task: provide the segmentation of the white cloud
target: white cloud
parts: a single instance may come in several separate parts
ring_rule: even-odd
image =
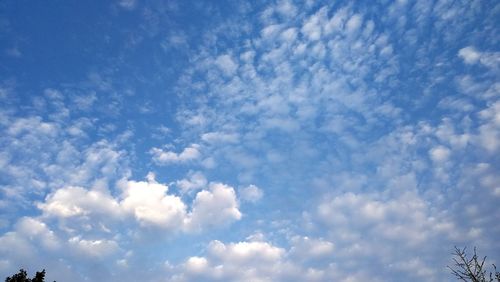
[[[296,39],[298,34],[296,28],[288,28],[281,33],[280,37],[285,41],[290,44],[292,44]]]
[[[73,101],[73,102],[78,110],[90,110],[97,100],[97,97],[95,92],[93,92],[86,95],[80,95],[74,96]]]
[[[474,47],[470,46],[460,49],[458,55],[468,64],[473,64],[477,62],[480,58],[481,55],[480,54]]]
[[[307,260],[307,259],[297,257],[301,255],[293,247],[291,252],[263,240],[244,241],[233,243],[224,243],[218,240],[214,240],[209,243],[205,252],[205,256],[193,256],[186,259],[184,263],[177,268],[177,274],[173,275],[172,280],[177,281],[255,281],[327,281],[336,280],[343,275],[331,270],[304,266],[297,262]],[[322,248],[327,252],[319,251],[321,256],[331,253],[328,247],[319,247],[325,242],[321,240],[312,239],[316,245],[315,252]],[[299,260],[295,260],[289,257],[290,253]]]
[[[48,195],[43,203],[37,204],[46,217],[55,217],[64,221],[67,228],[83,231],[101,231],[109,232],[107,226],[119,223],[132,224],[127,220],[131,217],[142,226],[154,227],[174,232],[197,232],[204,231],[209,228],[225,226],[241,218],[241,213],[238,208],[238,200],[233,188],[221,183],[210,183],[208,189],[197,193],[192,203],[190,212],[188,212],[188,206],[180,197],[169,193],[168,186],[155,181],[153,174],[148,174],[148,181],[133,181],[122,180],[120,184],[121,194],[116,198],[112,197],[105,189],[97,190],[87,190],[81,187],[68,187],[59,189]],[[185,181],[177,182],[185,190],[206,188],[207,183],[203,175],[195,172],[191,176],[193,182]]]
[[[241,213],[238,208],[238,204],[235,192],[232,187],[219,183],[211,183],[208,190],[198,192],[192,206],[192,210],[185,222],[187,230],[198,231],[207,227],[216,226],[222,226],[237,220],[241,219]]]
[[[348,15],[348,11],[346,8],[342,8],[338,10],[337,10],[333,16],[328,21],[323,27],[326,34],[329,35],[335,31],[340,31],[343,26],[344,23],[347,19]]]
[[[122,195],[123,200],[119,203],[126,212],[133,214],[137,221],[144,225],[152,225],[173,230],[178,230],[182,227],[183,221],[186,215],[186,206],[179,197],[167,194],[168,190],[168,186],[154,182],[144,182],[128,181]]]
[[[215,64],[224,74],[228,76],[233,75],[236,71],[238,67],[237,63],[232,59],[230,55],[225,54],[220,56],[216,58],[215,63]]]
[[[474,136],[477,143],[491,153],[499,152],[500,146],[500,102],[496,102],[491,104],[485,109],[479,112],[479,116],[482,122],[482,123],[479,127],[479,134],[476,136]]]
[[[0,236],[0,257],[5,258],[6,263],[18,266],[21,265],[27,265],[41,259],[38,253],[40,252],[49,257],[64,250],[64,241],[58,238],[57,234],[50,229],[47,225],[38,218],[30,217],[22,217],[15,223],[13,231],[7,232]]]
[[[458,51],[458,56],[462,58],[466,64],[474,64],[479,63],[489,68],[497,70],[500,64],[500,52],[481,52],[476,49],[472,46],[468,46],[463,48]]]
[[[286,265],[283,260],[285,254],[285,250],[274,246],[266,242],[242,242],[225,244],[219,241],[213,241],[208,245],[207,252],[207,257],[190,257],[184,265],[183,278],[188,281],[194,278],[222,281],[275,281],[281,276],[285,276],[282,272],[286,270]]]
[[[430,155],[433,161],[438,162],[446,162],[450,156],[451,152],[449,149],[443,146],[436,146],[430,150]]]
[[[239,141],[239,137],[237,133],[233,133],[215,132],[210,132],[208,133],[204,133],[201,137],[202,140],[208,143],[214,144],[229,143],[236,143]]]
[[[223,261],[230,262],[243,266],[244,265],[248,265],[267,264],[267,263],[280,260],[285,255],[285,250],[274,246],[266,242],[261,242],[257,241],[251,242],[242,242],[227,244],[227,245],[219,241],[212,241],[207,248],[210,255]]]
[[[186,261],[185,265],[186,271],[193,274],[203,274],[209,271],[209,268],[207,259],[203,257],[191,257]]]
[[[350,34],[354,33],[355,32],[361,27],[363,20],[362,16],[359,14],[355,14],[347,21],[346,26],[346,31]]]
[[[160,165],[165,165],[175,163],[183,163],[194,160],[198,159],[201,155],[199,149],[199,145],[193,144],[184,149],[181,153],[177,153],[170,151],[165,151],[159,148],[154,148],[150,151],[153,156],[153,160]]]
[[[190,172],[188,175],[188,179],[183,179],[176,181],[176,185],[181,189],[183,193],[186,193],[204,188],[206,187],[208,183],[207,180],[202,172],[197,171],[195,172]]]
[[[243,188],[239,190],[240,198],[244,201],[252,202],[254,203],[258,201],[262,198],[264,193],[263,192],[260,188],[254,185],[250,185],[248,186]]]
[[[123,8],[129,10],[130,10],[134,9],[137,3],[136,4],[136,0],[120,0],[118,4]]]
[[[396,240],[404,243],[406,247],[424,245],[428,238],[438,235],[443,231],[447,232],[450,230],[441,230],[439,226],[444,226],[446,218],[442,219],[430,216],[425,203],[417,195],[407,192],[399,197],[386,201],[372,199],[369,195],[348,193],[336,197],[331,200],[324,201],[318,207],[318,216],[321,221],[332,227],[331,231],[339,237],[348,242],[356,241],[363,244],[368,243],[359,241],[361,233],[367,234],[373,232],[373,240],[383,239],[384,240]],[[364,250],[370,252],[370,249]]]
[[[267,26],[261,30],[261,35],[264,40],[272,40],[278,35],[282,28],[282,26],[280,25],[275,24]]]
[[[113,197],[104,191],[90,191],[80,187],[71,187],[71,186],[56,190],[54,193],[48,195],[43,203],[39,203],[38,206],[47,216],[54,216],[64,218],[78,216],[87,216],[94,214],[118,217],[120,213],[120,209],[119,205]]]
[[[119,251],[120,248],[116,242],[112,240],[101,239],[93,240],[89,240],[83,239],[79,237],[73,237],[68,240],[70,246],[74,248],[78,253],[96,258],[102,258],[113,254]]]
[[[57,134],[59,129],[56,123],[44,122],[38,117],[32,117],[30,118],[22,118],[15,120],[15,122],[8,127],[7,133],[13,136],[18,136],[24,133],[27,134],[40,135],[40,137],[53,137]]]
[[[30,217],[22,217],[16,224],[16,233],[27,238],[31,240],[38,239],[37,243],[41,245],[45,250],[52,251],[58,250],[62,245],[59,239],[53,231],[43,222],[38,219]]]
[[[283,0],[279,2],[276,9],[279,13],[287,17],[291,17],[295,16],[297,12],[297,8],[291,3],[292,2],[287,0]]]
[[[328,257],[333,255],[334,249],[334,244],[326,240],[319,238],[310,238],[306,236],[296,236],[291,239],[292,247],[290,251],[291,255],[295,257],[299,261],[311,259],[319,259]]]
[[[322,9],[319,11],[314,15],[310,17],[309,18],[304,24],[301,29],[301,32],[311,40],[313,41],[320,40],[322,31],[321,26],[325,17],[326,11],[326,9]]]

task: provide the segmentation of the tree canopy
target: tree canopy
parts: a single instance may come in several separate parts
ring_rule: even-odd
[[[36,272],[35,276],[33,278],[29,279],[27,273],[24,269],[20,269],[19,272],[5,279],[5,282],[44,282],[45,280],[45,275],[46,273],[44,268],[41,272]]]

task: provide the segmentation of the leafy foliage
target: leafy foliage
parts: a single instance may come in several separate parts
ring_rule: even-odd
[[[5,282],[44,282],[45,280],[45,269],[40,272],[36,272],[35,276],[32,279],[28,278],[27,272],[23,269],[20,269],[18,273],[12,276],[5,279]]]
[[[448,266],[452,272],[453,275],[459,280],[469,282],[467,281],[476,282],[500,282],[500,272],[498,272],[495,264],[492,264],[495,272],[488,272],[485,266],[486,256],[481,259],[477,256],[476,248],[474,248],[474,252],[471,258],[468,257],[465,247],[462,249],[455,247],[454,257],[453,259],[455,263],[453,267]]]

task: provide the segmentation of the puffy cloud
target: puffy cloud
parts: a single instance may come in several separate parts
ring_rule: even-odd
[[[6,198],[18,198],[5,208],[12,210],[18,208],[23,208],[22,202],[38,202],[42,197],[58,188],[74,186],[92,187],[98,183],[105,185],[128,174],[127,159],[123,151],[116,150],[116,143],[102,140],[87,144],[85,132],[92,127],[92,120],[84,118],[77,119],[70,122],[54,121],[47,121],[39,116],[23,117],[11,116],[10,114],[5,117],[7,124],[2,129],[2,143],[8,144],[1,149],[2,178],[9,180],[9,185],[14,193],[6,193]],[[62,100],[60,92],[53,90],[47,90],[46,93],[51,99]],[[3,212],[6,216],[12,212]]]
[[[76,251],[80,254],[97,258],[102,258],[113,254],[119,251],[119,246],[115,241],[111,240],[101,239],[93,240],[89,240],[83,239],[79,237],[73,237],[69,239],[69,245],[76,249]]]
[[[49,194],[43,203],[39,203],[38,207],[43,211],[45,215],[64,218],[78,216],[87,216],[94,214],[116,217],[120,215],[120,206],[114,198],[106,192],[97,190],[91,191],[81,187],[74,187],[70,186],[56,190],[53,194]]]
[[[232,262],[238,265],[256,265],[260,264],[265,265],[271,262],[277,261],[281,259],[285,252],[283,249],[273,246],[266,242],[255,241],[253,242],[243,242],[227,244],[227,245],[219,241],[213,241],[209,244],[208,251],[211,256],[225,262]]]
[[[58,237],[57,233],[50,229],[48,225],[38,218],[30,217],[21,217],[14,226],[13,230],[5,233],[0,236],[0,257],[5,258],[4,263],[11,269],[0,269],[0,271],[12,271],[13,266],[15,270],[20,265],[29,265],[38,264],[42,261],[41,254],[44,254],[44,259],[50,257],[54,254],[60,254],[61,257],[66,255],[63,251],[69,250],[65,246],[65,242]]]
[[[206,187],[208,183],[207,180],[202,172],[197,171],[195,172],[190,172],[187,179],[183,179],[176,181],[176,185],[180,188],[183,193],[187,193],[204,188]]]
[[[296,28],[289,28],[287,29],[281,33],[280,37],[284,40],[290,44],[292,44],[295,40],[297,37],[297,32]]]
[[[190,145],[192,146],[186,147],[181,153],[177,153],[170,151],[165,151],[159,148],[155,148],[151,149],[151,154],[153,155],[153,159],[157,164],[161,165],[165,165],[175,163],[182,163],[198,159],[201,155],[199,149],[199,145],[195,144]]]
[[[256,202],[260,200],[263,196],[263,191],[258,187],[254,185],[250,185],[241,189],[240,189],[239,193],[242,200],[250,202]]]
[[[114,198],[105,190],[87,190],[81,187],[72,187],[62,188],[47,196],[45,202],[37,204],[39,208],[43,211],[45,216],[63,219],[77,218],[85,221],[92,226],[85,229],[107,229],[105,223],[113,224],[125,220],[130,216],[143,226],[149,226],[176,232],[184,231],[189,232],[199,232],[211,227],[223,226],[240,219],[242,215],[238,208],[238,201],[234,189],[227,185],[220,183],[210,183],[208,190],[203,190],[197,193],[192,203],[190,212],[188,212],[188,206],[180,197],[169,193],[169,186],[156,182],[153,174],[148,174],[148,181],[122,181],[120,185],[121,191],[119,198]],[[181,185],[197,185],[201,183],[190,184],[180,181]],[[201,182],[206,186],[206,180],[202,176]],[[194,173],[194,178],[201,176]],[[200,186],[195,189],[204,188]]]
[[[169,188],[165,185],[154,182],[144,182],[128,181],[122,195],[123,199],[120,204],[124,211],[131,213],[141,224],[158,226],[169,229],[177,229],[181,226],[186,215],[186,206],[179,197],[167,194]]]
[[[275,281],[281,277],[288,267],[284,260],[285,250],[265,242],[242,242],[225,244],[219,241],[213,241],[208,245],[207,252],[207,257],[189,257],[185,263],[181,280],[202,279],[210,281],[214,280],[219,281]]]
[[[347,21],[346,26],[346,31],[349,33],[353,33],[357,31],[361,26],[363,22],[363,20],[362,16],[358,14],[355,14]]]
[[[438,146],[436,147],[431,149],[430,151],[430,155],[433,161],[438,162],[443,162],[447,161],[450,156],[451,152],[449,149],[443,146]]]
[[[335,251],[335,255],[333,259],[341,269],[372,269],[386,265],[398,265],[402,270],[410,265],[400,265],[400,252],[409,252],[418,253],[426,256],[426,260],[418,262],[420,272],[413,272],[407,277],[424,277],[431,280],[436,279],[438,274],[433,267],[433,263],[444,263],[444,257],[429,257],[429,252],[437,247],[428,245],[429,240],[452,240],[461,234],[458,228],[444,213],[434,212],[428,204],[413,193],[406,192],[398,197],[394,197],[388,200],[376,199],[374,195],[347,193],[322,202],[318,207],[316,216],[313,220],[319,228],[328,228],[328,240],[336,244],[331,246],[328,242],[320,241],[313,244],[308,240],[295,238],[297,249],[307,253],[305,249],[310,251],[309,255],[314,257],[314,246],[318,246],[317,255]],[[383,280],[383,275],[372,274],[374,279]],[[440,246],[441,251],[445,251],[447,246]],[[313,245],[308,248],[300,247],[309,244]],[[393,270],[385,269],[384,271],[390,272]]]
[[[314,15],[309,18],[304,24],[301,29],[302,33],[308,37],[311,41],[319,40],[321,36],[321,23],[324,18],[326,11],[326,9],[322,9]]]
[[[233,75],[236,71],[238,67],[237,63],[235,63],[231,56],[226,54],[227,55],[222,55],[216,58],[215,63],[215,64],[224,74],[228,76]]]
[[[468,46],[463,48],[459,50],[458,55],[467,64],[474,64],[479,63],[487,67],[494,69],[498,69],[500,62],[500,52],[479,52],[476,48],[472,46]]]
[[[58,134],[59,128],[56,123],[46,122],[42,121],[40,117],[32,117],[28,118],[21,118],[16,120],[11,124],[7,130],[7,134],[17,137],[22,134],[38,135],[41,137],[53,137]]]
[[[61,247],[61,243],[59,239],[56,235],[45,223],[38,219],[30,217],[24,217],[17,222],[15,227],[16,233],[32,240],[38,239],[38,243],[45,249],[51,251],[57,250]]]
[[[186,270],[190,273],[197,275],[198,274],[203,274],[209,271],[208,266],[208,262],[206,258],[202,257],[191,257],[186,261],[185,266]]]
[[[318,207],[318,216],[320,221],[330,226],[338,228],[339,233],[331,234],[334,236],[340,235],[342,238],[341,225],[355,232],[344,238],[349,241],[357,238],[363,232],[373,232],[378,237],[393,240],[402,240],[411,245],[419,245],[425,242],[429,237],[434,236],[444,231],[450,232],[453,230],[440,228],[446,226],[453,227],[446,223],[447,218],[441,218],[440,215],[431,215],[425,202],[416,195],[410,192],[406,192],[400,196],[387,201],[375,199],[371,195],[361,194],[347,193],[322,202]]]
[[[477,62],[480,58],[480,54],[474,47],[470,46],[469,46],[459,50],[458,55],[468,64],[473,64]]]
[[[297,9],[291,1],[287,0],[283,0],[279,2],[276,8],[276,9],[279,13],[288,17],[292,17],[297,14]]]
[[[233,188],[221,183],[211,183],[209,186],[209,190],[204,190],[197,193],[192,206],[192,210],[185,222],[188,230],[198,231],[207,227],[225,225],[233,221],[241,219],[241,213],[238,208],[238,204],[235,192]]]
[[[295,246],[288,250],[260,239],[233,243],[224,243],[218,240],[211,241],[206,248],[205,256],[193,256],[186,259],[184,263],[176,267],[175,274],[171,277],[173,281],[298,281],[352,281],[350,280],[341,280],[343,274],[337,274],[338,270],[329,266],[323,269],[301,264],[311,258],[318,258],[331,253],[331,245],[321,239],[314,239],[294,237],[292,242]],[[314,247],[312,253],[302,248]],[[296,247],[300,245],[300,252]]]
[[[479,126],[479,134],[475,138],[481,146],[491,153],[498,152],[500,145],[500,101],[495,101],[497,102],[493,103],[485,109],[479,112],[479,116],[483,123]]]
[[[305,236],[296,236],[291,239],[292,247],[290,251],[292,257],[300,261],[303,260],[320,259],[325,258],[328,256],[332,256],[334,251],[334,244],[326,240],[319,238],[312,238]]]

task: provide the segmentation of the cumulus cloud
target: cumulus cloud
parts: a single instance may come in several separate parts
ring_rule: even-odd
[[[284,258],[285,250],[265,242],[242,242],[225,244],[219,241],[211,241],[207,248],[207,257],[191,257],[187,259],[184,265],[184,273],[181,277],[185,280],[200,279],[205,279],[209,281],[215,280],[219,281],[223,280],[238,281],[271,281],[282,276],[286,276],[281,272],[285,271]]]
[[[292,247],[290,251],[291,255],[300,261],[302,260],[321,259],[330,256],[334,255],[334,244],[328,241],[321,238],[312,238],[305,236],[296,236],[291,239]]]
[[[153,156],[153,161],[159,165],[163,165],[179,163],[183,163],[191,161],[198,159],[201,155],[199,149],[199,145],[195,144],[190,145],[192,146],[186,147],[181,153],[177,153],[170,151],[166,151],[162,149],[158,148],[154,148],[150,151]]]
[[[210,183],[207,190],[198,191],[189,209],[189,205],[178,196],[171,194],[167,185],[156,182],[154,175],[148,174],[148,181],[124,181],[120,182],[121,193],[119,197],[112,197],[107,191],[87,190],[81,187],[70,187],[58,189],[53,193],[48,195],[43,203],[39,203],[38,207],[43,211],[45,216],[54,217],[61,219],[68,218],[79,218],[93,224],[93,229],[106,229],[105,223],[123,222],[129,215],[142,226],[148,226],[176,232],[200,232],[208,228],[224,226],[234,221],[241,219],[241,213],[238,208],[238,201],[233,187],[220,183]],[[181,181],[182,185],[188,185]]]
[[[192,206],[192,210],[185,222],[188,230],[198,231],[207,227],[225,225],[234,221],[241,219],[242,215],[238,208],[238,204],[235,192],[233,188],[227,185],[220,183],[211,183],[209,186],[209,190],[204,190],[197,193]]]
[[[115,241],[111,240],[100,239],[94,240],[89,240],[83,239],[79,237],[73,237],[68,240],[70,246],[75,248],[78,253],[96,258],[102,258],[111,255],[115,253],[119,250],[119,246]]]
[[[449,240],[459,237],[461,233],[458,228],[443,214],[433,212],[428,205],[416,195],[406,192],[398,198],[392,198],[388,200],[376,199],[369,195],[348,193],[324,201],[317,207],[317,217],[313,217],[317,224],[328,226],[328,239],[336,245],[320,240],[315,242],[311,239],[305,238],[294,238],[296,251],[308,252],[311,257],[325,255],[330,252],[335,251],[335,261],[344,269],[348,268],[343,260],[354,260],[357,269],[361,269],[389,264],[399,265],[400,261],[397,255],[384,256],[384,253],[394,254],[402,250],[409,252],[426,252],[427,248],[436,248],[427,245],[428,240]],[[425,262],[421,261],[414,265],[414,272],[410,276],[432,279],[437,274],[433,266],[433,261],[442,261],[442,257],[428,258]],[[374,275],[374,279],[383,280],[383,275]],[[407,270],[404,265],[400,265],[402,270]]]
[[[333,255],[331,244],[321,239],[294,237],[290,243],[294,246],[289,250],[275,245],[261,238],[256,240],[227,243],[217,240],[211,241],[206,248],[204,256],[191,256],[175,268],[175,273],[170,277],[174,281],[191,281],[195,280],[212,281],[332,281],[354,281],[348,275],[338,274],[338,268],[330,266],[322,268],[302,264],[313,259]],[[312,251],[304,249],[312,246]]]
[[[168,195],[168,186],[154,182],[144,182],[128,181],[122,195],[121,207],[127,212],[133,214],[137,221],[145,225],[153,225],[168,229],[178,229],[182,226],[186,213],[186,206],[179,197],[172,195]]]
[[[256,202],[260,200],[263,196],[263,191],[258,187],[254,185],[250,185],[241,189],[240,189],[239,193],[242,200],[250,202]]]
[[[43,203],[39,203],[38,206],[47,216],[54,216],[63,218],[77,216],[87,216],[93,214],[105,215],[115,217],[119,216],[120,210],[119,204],[117,203],[113,197],[104,191],[95,190],[93,192],[81,187],[73,187],[68,187],[56,190],[53,194],[49,194]]]
[[[458,55],[468,64],[472,64],[477,62],[480,58],[480,54],[474,47],[470,46],[468,47],[466,47],[459,50]]]
[[[21,237],[25,237],[30,239],[41,245],[45,249],[49,251],[54,251],[59,249],[62,245],[61,241],[56,235],[44,222],[39,219],[34,218],[30,217],[24,217],[19,220],[16,224],[16,233]]]
[[[191,172],[188,174],[188,178],[183,179],[179,180],[176,181],[176,185],[180,188],[183,193],[187,193],[201,189],[206,187],[208,183],[206,178],[203,173],[199,171],[194,171],[196,172]]]

